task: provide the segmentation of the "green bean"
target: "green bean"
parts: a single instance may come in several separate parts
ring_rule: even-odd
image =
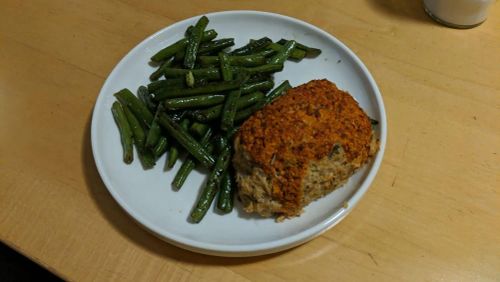
[[[186,30],[184,36],[187,37],[190,35],[194,28],[193,24],[192,26],[191,24]]]
[[[203,77],[199,78],[198,77],[195,81],[195,83],[194,87],[198,87],[207,85],[208,83],[208,79]]]
[[[234,200],[235,184],[229,169],[223,175],[220,184],[217,204],[217,208],[223,212],[228,213],[232,211],[234,204]]]
[[[168,148],[168,140],[166,137],[162,136],[161,136],[155,146],[152,150],[152,152],[156,159],[160,158],[167,150]]]
[[[221,124],[221,129],[225,131],[226,131],[233,127],[235,113],[236,113],[237,106],[237,102],[240,97],[241,93],[241,89],[237,89],[230,92],[224,102],[222,113]]]
[[[222,52],[220,52],[218,56],[219,57],[220,67],[220,71],[222,75],[224,81],[229,81],[233,79],[233,73],[230,67],[229,57],[226,53]]]
[[[240,122],[245,120],[249,117],[255,112],[259,110],[265,106],[265,104],[264,100],[261,100],[256,103],[250,106],[239,111],[235,114],[234,122]]]
[[[256,91],[266,91],[272,89],[274,86],[274,82],[271,80],[266,80],[264,81],[260,81],[248,83],[244,84],[241,88],[242,94],[252,93]]]
[[[286,43],[283,47],[283,49],[276,54],[269,60],[269,64],[283,64],[290,55],[293,50],[294,50],[296,43],[294,40],[291,40],[287,42]]]
[[[283,64],[267,64],[263,65],[254,67],[250,67],[242,68],[243,70],[247,72],[251,75],[262,73],[271,73],[278,72],[283,70]]]
[[[150,78],[151,81],[155,81],[159,79],[163,74],[163,70],[168,67],[169,67],[173,64],[174,60],[174,58],[170,58],[162,63],[158,69],[151,74],[149,78]]]
[[[179,144],[185,148],[188,152],[204,166],[208,168],[212,167],[215,162],[213,156],[206,152],[206,150],[185,130],[178,124],[171,119],[167,114],[161,113],[159,117],[159,122],[171,136],[177,140]]]
[[[150,169],[154,167],[155,165],[155,157],[151,151],[147,150],[138,149],[138,155],[142,165],[144,169]]]
[[[160,62],[169,58],[173,56],[180,50],[181,50],[185,49],[188,42],[188,38],[184,38],[164,48],[151,57],[151,60],[155,62]],[[206,42],[211,40],[215,38],[218,34],[213,30],[208,30],[203,33],[203,36],[202,41]]]
[[[191,88],[194,87],[195,83],[195,78],[192,72],[193,71],[188,71],[185,77],[185,81],[187,86]]]
[[[181,50],[175,53],[174,58],[174,62],[182,62],[182,64],[185,58],[185,49],[184,49],[182,50]]]
[[[213,169],[209,174],[207,182],[197,203],[190,216],[191,220],[195,223],[199,223],[203,218],[210,207],[214,199],[221,180],[222,176],[228,168],[231,158],[231,149],[228,145],[219,155],[216,161]]]
[[[210,128],[209,125],[197,122],[193,122],[190,127],[189,129],[191,133],[195,134],[201,137],[204,136],[204,135],[209,128]]]
[[[202,55],[206,55],[211,53],[215,53],[216,54],[224,49],[225,49],[234,45],[234,39],[232,38],[223,38],[225,39],[221,39],[208,42],[201,44],[199,48],[199,54]]]
[[[145,146],[148,148],[154,148],[158,142],[160,138],[161,134],[161,129],[158,123],[157,124],[158,115],[161,110],[161,108],[159,107],[151,124],[148,132],[146,138]]]
[[[178,144],[177,144],[170,146],[169,153],[167,159],[167,165],[166,163],[167,168],[172,168],[175,164],[177,160],[179,155],[179,151]],[[190,121],[187,119],[183,119],[180,123],[180,128],[187,130],[187,129],[189,126]]]
[[[236,80],[228,81],[213,83],[208,84],[203,86],[192,88],[188,88],[182,89],[180,88],[164,89],[155,96],[155,100],[159,101],[164,100],[168,98],[173,98],[193,96],[201,94],[212,93],[217,93],[225,91],[234,89],[240,87],[242,81]]]
[[[177,111],[169,111],[169,113],[168,114],[171,119],[177,122],[179,122],[184,119],[187,115],[187,111],[185,110],[179,110]]]
[[[199,78],[203,78],[202,77],[214,80],[219,80],[221,77],[219,69],[211,67],[212,68],[205,68],[195,69],[191,70],[191,71],[195,77]],[[184,69],[174,68],[165,68],[164,73],[165,77],[170,78],[185,78],[185,76],[190,70]]]
[[[155,81],[148,84],[147,87],[149,93],[153,93],[163,88],[180,87],[184,87],[185,83],[184,79],[178,78],[167,78],[169,79]]]
[[[145,134],[144,130],[139,121],[128,106],[127,105],[123,105],[123,109],[128,122],[131,128],[133,134],[134,142],[138,149],[138,150],[142,150],[144,148],[146,135]]]
[[[176,145],[172,145],[169,149],[167,157],[166,167],[169,169],[173,168],[173,167],[178,159],[179,155],[179,150]]]
[[[154,102],[153,101],[151,96],[149,92],[148,91],[147,87],[143,86],[140,86],[138,89],[137,93],[140,100],[148,109],[149,111],[154,112],[156,108],[156,103]]]
[[[134,142],[136,146],[139,158],[144,169],[148,169],[152,168],[155,164],[154,157],[150,151],[146,150],[144,146],[145,140],[146,135],[139,121],[129,107],[123,104],[123,109],[132,130]]]
[[[130,164],[133,160],[133,134],[121,104],[118,102],[114,102],[111,109],[114,118],[119,130],[120,134],[121,142],[123,150],[123,160],[126,164]]]
[[[291,88],[291,85],[290,85],[288,80],[286,80],[283,82],[272,91],[266,95],[265,99],[264,99],[266,104],[268,104],[272,102],[277,98],[282,95],[289,89]]]
[[[186,47],[186,53],[184,59],[184,66],[189,69],[193,69],[195,64],[198,51],[205,29],[208,24],[209,20],[206,16],[202,16],[197,22],[192,30],[188,33],[188,41]]]
[[[254,54],[260,56],[268,57],[275,54],[276,52],[275,50],[269,49],[265,49],[257,53]]]
[[[225,137],[229,139],[232,139],[234,135],[235,134],[236,134],[239,129],[240,126],[234,126],[229,130],[227,131]]]
[[[309,47],[305,45],[298,42],[297,41],[296,47],[297,49],[304,50],[305,52],[305,56],[309,58],[314,58],[320,55],[322,51],[321,50],[321,49]],[[277,43],[282,45],[287,44],[285,43],[289,40],[283,39],[282,39],[277,42]]]
[[[246,55],[242,56],[228,56],[229,63],[234,66],[243,66],[248,67],[261,65],[266,64],[267,60],[265,55],[259,53],[259,54]],[[206,66],[219,64],[220,60],[219,56],[199,56],[198,59],[201,65]],[[274,52],[272,49],[268,51]]]
[[[192,115],[195,119],[201,122],[206,122],[211,121],[216,119],[221,116],[223,105],[218,105],[213,107],[209,108],[203,110],[195,111]],[[253,92],[255,93],[248,94],[240,97],[237,102],[237,110],[239,110],[249,106],[255,103],[264,99],[264,94],[260,92]]]
[[[234,121],[236,122],[240,122],[244,120],[254,113],[262,108],[266,105],[272,102],[277,98],[282,95],[289,89],[291,88],[290,84],[289,84],[288,80],[286,80],[277,87],[267,95],[266,95],[264,99],[259,101],[251,106],[247,107],[242,110],[237,112],[235,115]]]
[[[129,89],[123,89],[113,95],[124,105],[127,105],[134,114],[145,126],[149,126],[153,120],[153,116],[149,110]]]
[[[289,58],[300,61],[301,60],[306,56],[306,51],[296,48],[292,50],[289,56]],[[281,45],[276,43],[272,43],[268,45],[268,49],[269,48],[277,52],[279,52],[283,50],[284,48],[285,47]]]
[[[228,147],[229,142],[228,138],[227,138],[223,135],[217,135],[214,139],[215,146],[217,150],[217,154],[218,152],[219,154],[227,147]]]
[[[191,171],[195,168],[196,164],[194,159],[192,157],[188,157],[181,166],[174,178],[172,184],[176,189],[180,189],[184,183]],[[207,151],[208,153],[212,153],[214,147],[209,142],[213,134],[212,128],[208,128],[208,129],[201,138],[200,143]]]
[[[225,99],[225,95],[209,94],[205,95],[193,96],[185,97],[168,99],[164,101],[165,107],[170,110],[174,110],[190,108],[199,108],[216,105],[222,103]]]
[[[206,56],[213,53],[217,53],[217,52],[232,46],[234,45],[234,39],[232,38],[224,38],[226,39],[221,39],[213,41],[211,41],[200,44],[198,51],[198,57],[202,55]],[[183,61],[185,57],[185,50],[181,50],[175,54],[174,61],[177,62]]]
[[[272,40],[266,37],[257,40],[251,41],[246,45],[240,48],[236,49],[229,53],[232,55],[246,55],[250,54],[255,53],[262,50],[267,47],[271,42],[272,44]]]

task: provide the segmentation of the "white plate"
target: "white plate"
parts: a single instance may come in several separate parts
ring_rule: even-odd
[[[286,78],[295,86],[315,79],[326,78],[336,83],[339,88],[349,91],[369,116],[380,121],[376,132],[381,144],[380,150],[373,162],[357,172],[347,184],[325,197],[310,204],[301,216],[281,223],[245,214],[237,203],[232,213],[220,216],[215,209],[211,208],[201,223],[193,225],[186,220],[197,198],[205,176],[198,172],[191,174],[181,191],[173,192],[170,183],[181,163],[178,162],[172,171],[164,172],[165,156],[159,160],[157,166],[153,170],[144,171],[137,160],[130,165],[123,164],[119,134],[110,110],[115,99],[112,94],[125,87],[135,91],[141,85],[148,84],[148,76],[155,69],[148,64],[151,56],[158,50],[182,37],[186,28],[197,20],[199,16],[188,19],[169,26],[146,39],[129,52],[112,71],[101,90],[94,109],[91,134],[93,152],[98,170],[109,191],[123,209],[142,225],[159,237],[177,246],[201,253],[225,256],[248,256],[265,254],[287,249],[305,242],[334,226],[350,212],[367,190],[381,163],[386,141],[386,118],[382,98],[375,82],[367,69],[355,54],[337,39],[319,28],[299,20],[282,15],[252,11],[227,11],[207,15],[210,20],[208,28],[217,30],[218,38],[234,37],[236,46],[243,46],[249,39],[267,36],[274,40],[291,39],[322,49],[322,54],[314,59],[304,59],[300,63],[286,62],[284,70],[274,76],[277,85]],[[347,207],[342,206],[347,201]]]

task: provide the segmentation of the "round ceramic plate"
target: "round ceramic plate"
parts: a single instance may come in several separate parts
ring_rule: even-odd
[[[187,19],[167,27],[146,39],[129,52],[112,71],[101,90],[94,109],[91,134],[93,152],[98,170],[108,190],[122,208],[144,227],[159,237],[177,246],[201,253],[225,256],[248,256],[265,254],[287,249],[305,242],[334,226],[350,212],[368,189],[380,165],[384,151],[386,138],[386,119],[382,97],[372,76],[357,56],[335,37],[312,25],[296,19],[276,14],[252,11],[227,11],[207,15],[210,21],[208,28],[218,31],[218,38],[233,37],[237,47],[246,44],[249,40],[266,36],[274,40],[291,39],[322,50],[322,54],[315,59],[304,59],[299,63],[287,61],[283,71],[275,75],[276,86],[287,78],[294,87],[314,79],[327,78],[340,88],[346,90],[355,98],[370,117],[380,121],[375,131],[380,141],[380,150],[372,162],[362,168],[342,187],[307,206],[302,216],[277,223],[274,219],[245,214],[237,200],[233,212],[221,216],[213,206],[200,224],[188,223],[188,216],[196,201],[206,176],[198,171],[192,173],[180,191],[173,191],[171,183],[180,162],[170,171],[164,170],[165,156],[161,158],[153,169],[144,171],[135,155],[136,161],[129,165],[123,163],[119,133],[110,110],[115,99],[112,94],[125,87],[134,91],[141,85],[148,84],[148,76],[155,69],[148,64],[150,57],[157,51],[183,37],[186,28],[196,22],[199,16]]]

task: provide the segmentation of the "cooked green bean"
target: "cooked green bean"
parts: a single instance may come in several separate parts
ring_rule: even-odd
[[[221,39],[213,41],[211,41],[200,44],[197,57],[203,55],[205,56],[215,54],[218,52],[223,50],[234,45],[234,39],[232,38],[224,38],[226,39]],[[185,50],[181,50],[175,54],[174,59],[175,62],[179,62],[184,60],[185,56]]]
[[[151,60],[155,62],[160,62],[169,58],[173,56],[180,50],[181,50],[185,49],[188,42],[188,38],[184,38],[164,48],[151,57]],[[202,41],[206,42],[211,40],[215,38],[218,34],[213,30],[208,30],[203,33],[203,36]]]
[[[271,42],[272,44],[272,40],[266,37],[257,40],[251,41],[246,45],[240,48],[236,49],[229,53],[232,55],[246,55],[250,54],[255,53],[262,50],[267,47]]]
[[[147,150],[138,149],[138,155],[142,165],[144,169],[149,169],[153,168],[156,163],[155,158],[155,157],[151,151]]]
[[[277,98],[282,95],[289,89],[291,88],[291,85],[290,85],[288,80],[286,80],[283,82],[273,90],[271,92],[266,95],[265,99],[264,99],[266,104],[268,104],[272,102]]]
[[[242,68],[243,70],[247,72],[251,75],[262,73],[271,73],[278,72],[283,70],[283,64],[267,64],[263,65],[254,67],[250,67]]]
[[[149,110],[129,89],[123,89],[113,95],[124,105],[127,105],[134,114],[145,126],[149,126],[153,120],[153,116]]]
[[[160,138],[161,134],[161,129],[158,123],[157,124],[158,115],[161,110],[160,106],[156,113],[154,118],[147,133],[145,145],[148,148],[154,148],[158,142]]]
[[[195,81],[195,83],[194,87],[198,87],[203,86],[208,84],[208,79],[203,77],[199,78],[198,77]]]
[[[218,56],[219,57],[220,67],[220,71],[222,75],[224,81],[229,81],[233,79],[233,73],[230,66],[229,56],[225,53],[224,52],[220,52]]]
[[[192,71],[188,71],[185,77],[185,81],[187,86],[191,88],[194,87],[195,83],[195,78]]]
[[[321,49],[309,47],[305,45],[298,42],[297,41],[296,47],[297,49],[304,50],[305,52],[305,56],[309,58],[314,58],[320,55],[322,51],[321,50]],[[284,39],[282,39],[277,42],[277,43],[281,45],[285,45],[288,40]]]
[[[292,50],[289,56],[289,58],[299,61],[303,59],[306,55],[306,51],[296,48]],[[283,50],[284,48],[285,47],[281,45],[276,43],[272,43],[268,45],[268,48],[277,52],[279,52]]]
[[[248,67],[261,65],[266,64],[267,60],[265,55],[260,53],[256,54],[239,56],[228,56],[229,63],[234,66],[241,66]],[[201,65],[206,66],[219,64],[220,60],[219,56],[199,56],[198,59]],[[273,50],[267,50],[273,52]]]
[[[225,95],[211,94],[207,94],[205,95],[193,96],[177,98],[168,99],[164,101],[164,104],[167,109],[174,110],[190,108],[199,108],[221,104],[225,99]]]
[[[228,168],[231,158],[231,149],[228,145],[219,155],[216,161],[213,169],[210,173],[208,177],[207,182],[197,203],[190,216],[191,220],[195,223],[199,223],[203,218],[210,207],[214,199],[221,180],[222,176]]]
[[[170,147],[169,152],[169,153],[167,157],[167,162],[166,164],[167,168],[172,168],[175,164],[179,156],[179,151],[178,144],[174,144]],[[189,126],[190,121],[187,119],[183,119],[180,123],[180,128],[187,130],[187,129]]]
[[[155,81],[148,84],[147,87],[149,93],[153,93],[163,88],[180,87],[184,87],[185,85],[185,80],[180,78],[167,78],[169,79]]]
[[[196,166],[195,160],[191,157],[187,157],[176,174],[173,180],[172,184],[176,189],[180,189],[184,183],[190,173]],[[212,128],[208,128],[208,129],[201,138],[200,143],[207,151],[208,153],[212,153],[213,149],[213,145],[209,143],[210,140],[213,134]]]
[[[264,81],[260,81],[249,83],[244,84],[241,88],[242,94],[252,93],[256,91],[266,91],[272,89],[274,86],[274,82],[271,80],[266,80]]]
[[[138,149],[139,150],[143,150],[145,143],[146,134],[145,134],[144,130],[139,121],[132,111],[131,110],[127,105],[123,105],[123,109],[128,122],[131,128],[133,134],[134,142]]]
[[[221,129],[225,131],[226,131],[233,127],[234,119],[235,114],[237,109],[237,105],[238,99],[239,99],[241,94],[241,89],[237,89],[230,92],[224,102],[222,113],[221,124]]]
[[[223,212],[228,213],[232,211],[233,207],[234,196],[235,188],[235,184],[231,173],[229,168],[223,175],[219,185],[219,191],[218,195],[217,208]]]
[[[221,39],[208,42],[201,44],[199,48],[199,54],[201,55],[205,55],[213,53],[216,54],[220,51],[224,50],[225,49],[234,45],[234,39],[232,38],[224,38],[226,39]]]
[[[192,115],[195,119],[201,122],[206,122],[211,121],[216,119],[221,116],[223,105],[216,105],[218,106],[211,107],[203,110],[195,111]],[[250,94],[244,95],[239,98],[237,102],[237,110],[239,110],[249,106],[255,103],[264,99],[264,94],[261,92],[255,92]]]
[[[250,106],[239,111],[235,114],[234,120],[235,122],[239,122],[247,118],[255,112],[259,110],[266,105],[272,102],[277,98],[282,95],[289,89],[291,88],[290,84],[289,84],[288,80],[286,80],[277,87],[275,89],[265,96],[265,98]]]
[[[157,159],[160,157],[167,151],[168,147],[168,140],[166,137],[162,136],[161,136],[155,146],[152,150],[152,152],[156,159]]]
[[[172,58],[169,59],[163,62],[158,69],[151,74],[149,78],[150,78],[151,81],[155,81],[159,79],[163,74],[163,70],[168,67],[169,67],[173,64],[174,60],[173,56]]]
[[[257,55],[267,57],[274,55],[277,51],[276,51],[272,49],[265,49],[261,51],[260,51],[257,53],[254,54]]]
[[[234,135],[239,129],[240,126],[234,126],[229,130],[227,131],[225,137],[231,140]]]
[[[140,100],[146,106],[150,112],[154,112],[156,109],[156,104],[153,100],[146,86],[140,86],[138,89],[137,93]]]
[[[209,128],[210,128],[209,125],[197,122],[193,122],[190,127],[189,129],[191,133],[195,134],[201,137],[204,136],[204,135]]]
[[[189,70],[185,69],[173,68],[168,68],[164,69],[164,73],[165,77],[170,78],[185,78],[185,76],[190,70],[196,78],[206,78],[214,80],[219,80],[221,77],[220,72],[218,68],[210,67],[212,68],[204,68]]]
[[[177,140],[179,144],[185,148],[188,152],[204,166],[208,168],[212,167],[214,165],[215,161],[212,155],[211,155],[189,134],[180,125],[175,122],[166,114],[162,113],[159,117],[159,122],[171,136]]]
[[[282,64],[285,62],[292,52],[294,50],[296,43],[294,40],[291,40],[287,42],[286,43],[283,47],[283,49],[276,54],[269,60],[269,64]]]
[[[198,87],[181,89],[181,88],[164,89],[155,96],[155,100],[159,101],[164,100],[168,98],[175,98],[193,96],[201,94],[212,93],[217,93],[238,88],[241,84],[241,81],[237,80],[227,81],[212,83],[202,86]]]
[[[126,164],[130,164],[133,160],[133,134],[121,104],[118,102],[114,102],[111,109],[114,118],[119,130],[120,134],[121,142],[123,149],[123,160]]]
[[[240,122],[244,120],[250,116],[255,112],[261,109],[265,104],[264,100],[260,100],[254,104],[237,112],[235,115],[234,122]]]
[[[189,33],[187,37],[188,41],[186,47],[186,53],[184,59],[184,66],[189,69],[193,69],[195,64],[198,51],[205,29],[208,24],[209,20],[206,16],[202,16],[195,25]]]

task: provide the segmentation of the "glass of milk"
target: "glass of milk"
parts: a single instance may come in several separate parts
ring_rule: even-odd
[[[444,25],[456,28],[471,28],[479,25],[486,20],[488,9],[495,0],[423,0],[425,10],[431,18]]]

